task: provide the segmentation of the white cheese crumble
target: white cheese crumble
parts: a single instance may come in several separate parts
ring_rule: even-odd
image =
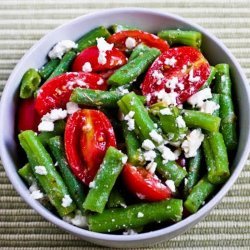
[[[152,130],[149,134],[153,141],[154,141],[159,144],[163,142],[163,138],[159,133],[158,134],[156,130]]]
[[[95,188],[95,183],[96,185],[95,181],[93,181],[89,183],[89,188]]]
[[[129,93],[129,90],[125,88],[123,87],[125,86],[121,86],[117,88],[116,91],[124,95]]]
[[[122,235],[134,235],[139,234],[133,229],[128,229],[122,233],[124,234]]]
[[[189,73],[189,79],[187,79],[191,82],[196,82],[200,81],[200,76],[195,76],[194,78],[194,72],[192,68]]]
[[[137,218],[141,218],[145,216],[144,215],[142,212],[138,212],[137,217]]]
[[[199,91],[190,97],[188,98],[187,102],[193,106],[194,107],[201,107],[203,105],[203,101],[208,99],[212,98],[211,88],[210,90],[210,88],[206,88],[204,89]]]
[[[204,102],[203,102],[201,106],[200,107],[200,111],[205,113],[212,114],[214,114],[212,113],[220,108],[220,105],[213,101],[208,101],[208,100]]]
[[[52,59],[53,59],[57,58],[62,59],[62,57],[65,53],[69,51],[73,48],[77,48],[78,45],[72,41],[70,40],[63,40],[59,42],[58,42],[49,53],[48,56]]]
[[[183,65],[182,69],[181,70],[182,73],[185,73],[187,69],[187,65]]]
[[[201,145],[201,144],[204,139],[204,135],[201,131],[201,129],[193,129],[190,134],[186,136],[186,140],[184,140],[181,146],[181,147],[184,151],[186,159],[187,158],[194,157],[197,153],[197,151]]]
[[[87,226],[87,220],[85,216],[83,216],[80,210],[77,210],[74,217],[66,216],[63,217],[63,220],[69,223],[82,228],[86,228]]]
[[[67,111],[62,109],[63,108],[58,108],[60,109],[53,109],[49,112],[45,114],[42,118],[42,121],[49,121],[53,122],[57,120],[65,119],[67,116]]]
[[[100,78],[97,82],[97,85],[102,85],[104,82],[104,80]]]
[[[127,115],[124,116],[124,120],[127,121],[128,129],[129,130],[131,131],[135,129],[135,122],[133,118],[135,113],[134,111],[130,111]]]
[[[66,109],[68,114],[72,114],[77,111],[80,110],[80,109],[77,103],[72,102],[68,102],[66,105]]]
[[[165,183],[171,191],[171,192],[175,193],[176,191],[176,189],[175,184],[173,180],[167,180]]]
[[[163,145],[158,146],[157,148],[162,154],[162,158],[164,159],[163,162],[164,164],[168,162],[169,161],[173,161],[177,159],[178,158],[174,152],[173,152],[167,147]]]
[[[146,169],[147,170],[152,174],[154,174],[157,167],[157,163],[155,162],[151,162],[147,164]]]
[[[154,70],[152,74],[153,77],[157,80],[156,84],[159,85],[160,85],[163,79],[164,79],[164,75],[158,70]]]
[[[166,82],[166,87],[171,89],[172,92],[177,86],[178,84],[178,77],[173,77]]]
[[[169,108],[165,108],[160,110],[160,114],[165,115],[171,115],[172,113],[170,109]]]
[[[45,196],[44,195],[38,188],[37,184],[35,183],[34,183],[29,187],[30,195],[31,197],[36,200],[41,199]]]
[[[133,49],[136,45],[137,44],[135,39],[131,37],[128,37],[125,42],[125,45],[127,49]]]
[[[150,161],[150,162],[154,161],[154,160],[156,157],[156,152],[152,150],[150,150],[145,152],[144,151],[143,156],[146,161]]]
[[[38,131],[42,132],[43,131],[49,132],[54,130],[54,123],[50,121],[41,121],[38,126]]]
[[[35,166],[35,173],[36,173],[40,175],[47,175],[47,171],[45,167],[46,166]]]
[[[182,117],[183,116],[178,116],[176,119],[176,123],[178,128],[185,128],[186,126],[186,124]]]
[[[61,205],[66,208],[67,207],[69,207],[71,205],[72,201],[71,197],[70,196],[66,194],[66,196],[65,194],[62,200],[62,204]]]
[[[145,140],[144,140],[142,144],[142,148],[146,150],[151,150],[155,148],[155,145],[154,144],[151,140],[147,139]]]
[[[164,103],[168,106],[176,106],[177,104],[176,99],[178,94],[176,92],[166,93],[164,89],[160,90],[160,91],[156,93],[156,97],[158,98],[158,101],[162,101]]]
[[[97,46],[99,51],[98,62],[99,63],[103,65],[107,62],[106,56],[106,52],[112,50],[112,49],[114,45],[115,44],[110,44],[107,42],[106,41],[103,37],[99,37],[101,38],[96,38],[97,42]]]
[[[170,58],[166,58],[164,62],[164,64],[168,65],[169,66],[174,66],[177,61],[174,57]]]
[[[91,62],[87,62],[83,64],[85,65],[82,66],[82,71],[85,72],[92,72],[92,67],[90,63]]]
[[[127,155],[124,155],[122,158],[122,164],[126,164],[126,163],[128,159]]]

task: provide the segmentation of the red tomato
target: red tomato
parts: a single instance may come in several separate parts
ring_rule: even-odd
[[[18,111],[18,129],[19,131],[30,130],[37,131],[39,122],[39,116],[36,111],[35,108],[35,100],[32,98],[28,98],[30,99],[21,99],[19,104]]]
[[[149,93],[151,97],[150,102],[151,104],[157,101],[156,93],[164,89],[167,93],[171,92],[171,88],[177,94],[176,101],[179,104],[184,102],[191,96],[197,92],[201,86],[205,83],[209,76],[210,72],[210,68],[209,64],[200,51],[192,47],[185,46],[181,47],[172,48],[165,52],[160,55],[151,66],[148,71],[142,84],[142,89],[143,95],[148,95]]]
[[[65,139],[65,149],[68,162],[71,169],[74,174],[77,178],[83,182],[88,185],[94,178],[102,162],[107,149],[110,145],[116,147],[116,141],[114,131],[110,122],[108,118],[100,111],[96,110],[82,109],[72,114],[68,119],[66,125],[64,137]]]
[[[146,200],[149,201],[158,201],[172,197],[171,196],[171,192],[169,188],[161,183],[157,176],[152,174],[142,167],[135,167],[129,164],[126,164],[123,169],[122,176],[125,184],[128,189],[140,199]]]
[[[98,62],[99,52],[97,46],[92,46],[82,51],[75,59],[72,66],[72,71],[76,71],[79,72],[83,71],[83,65],[86,63],[90,63],[92,70],[92,72],[106,71],[107,70],[114,69],[125,64],[127,62],[127,58],[126,57],[122,52],[115,48],[109,51],[106,51],[106,60],[107,60],[105,64],[101,64]]]
[[[123,51],[127,49],[125,43],[127,38],[130,37],[135,39],[137,43],[143,43],[150,47],[154,47],[157,48],[163,52],[168,50],[169,46],[167,42],[161,39],[157,36],[153,34],[139,30],[129,30],[125,31],[121,31],[114,34],[106,40],[110,43],[114,43],[116,47]]]
[[[57,108],[65,108],[67,102],[69,102],[70,96],[73,90],[77,87],[88,88],[92,89],[107,90],[107,83],[98,75],[93,73],[77,72],[70,72],[55,77],[50,80],[43,85],[38,92],[37,99],[36,97],[35,107],[37,111],[41,116],[45,114],[51,110]]]

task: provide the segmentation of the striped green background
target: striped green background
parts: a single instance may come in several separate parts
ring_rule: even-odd
[[[62,0],[58,1],[46,0],[35,1],[27,0],[18,1],[6,0],[0,0],[0,96],[9,75],[18,61],[29,48],[46,33],[61,24],[80,15],[102,9],[118,7],[142,7],[153,8],[178,14],[203,26],[222,40],[236,57],[243,68],[249,80],[250,78],[250,1],[242,1],[196,0],[192,1],[178,0],[167,1],[159,0],[121,0],[115,1],[93,0],[89,1],[73,0]],[[169,241],[156,245],[151,249],[222,249],[250,249],[250,161],[249,159],[237,182],[220,204],[208,217],[183,235]],[[102,249],[92,244],[86,242],[62,231],[38,215],[23,202],[7,179],[2,166],[0,166],[0,249],[49,249],[55,247],[59,249]]]

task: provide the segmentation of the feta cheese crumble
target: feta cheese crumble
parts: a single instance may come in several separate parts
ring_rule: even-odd
[[[176,119],[176,123],[179,129],[180,128],[185,128],[186,126],[186,124],[182,117],[183,116],[178,116]]]
[[[204,89],[199,91],[190,97],[188,98],[187,102],[190,104],[194,107],[201,107],[203,104],[204,100],[211,99],[212,97],[211,89],[210,88],[206,88]]]
[[[68,114],[72,114],[77,111],[80,110],[80,109],[77,103],[72,102],[68,102],[66,105],[66,109]]]
[[[200,111],[205,113],[212,114],[214,114],[212,113],[220,108],[220,105],[213,101],[208,101],[208,100],[204,102],[203,102],[201,106],[200,107]]]
[[[143,153],[144,158],[146,161],[150,161],[150,162],[154,161],[154,160],[156,157],[156,152],[152,150],[150,150]]]
[[[197,153],[197,151],[201,145],[201,144],[204,139],[204,135],[201,131],[201,129],[193,129],[190,134],[186,136],[186,140],[184,140],[181,146],[181,147],[184,151],[186,159],[187,158],[194,157]]]
[[[137,43],[135,39],[131,37],[128,37],[125,42],[125,45],[127,49],[133,49],[136,45]]]
[[[144,215],[142,212],[138,212],[137,217],[137,218],[141,218],[145,216]]]
[[[47,171],[45,167],[43,166],[35,166],[35,173],[36,173],[40,175],[47,175]]]
[[[124,120],[127,121],[128,129],[129,130],[131,131],[135,129],[135,122],[133,118],[135,113],[134,111],[130,111],[127,115],[124,116]]]
[[[62,109],[63,108],[58,108],[60,109],[53,109],[49,112],[45,114],[42,118],[42,121],[49,121],[53,122],[57,120],[65,119],[67,116],[67,111]]]
[[[152,174],[154,174],[157,167],[157,163],[155,162],[151,162],[147,164],[146,169],[147,170]]]
[[[176,92],[166,93],[164,89],[162,90],[161,90],[155,94],[158,99],[158,101],[162,101],[164,103],[168,106],[176,106],[177,104],[176,99],[178,94]]]
[[[114,45],[115,44],[110,44],[103,38],[105,37],[99,37],[101,38],[96,38],[97,42],[97,47],[99,51],[98,62],[99,63],[103,65],[107,62],[106,56],[106,52],[109,51],[111,51]]]
[[[87,220],[85,216],[83,216],[80,210],[77,210],[74,217],[66,216],[63,217],[63,220],[69,223],[82,228],[86,228],[87,226]]]
[[[192,68],[189,73],[189,79],[188,80],[193,83],[196,82],[200,81],[201,77],[200,79],[200,76],[195,76],[194,78],[194,72]]]
[[[124,234],[122,235],[134,235],[139,234],[133,229],[128,229],[122,233]]]
[[[89,188],[95,188],[95,181],[93,181],[89,183]]]
[[[171,191],[171,192],[175,193],[176,191],[176,189],[175,184],[173,180],[167,180],[165,183]]]
[[[126,164],[126,163],[128,159],[127,155],[124,155],[122,158],[122,164]]]
[[[149,134],[153,141],[154,141],[159,144],[163,142],[163,138],[159,133],[158,134],[156,130],[152,130]]]
[[[74,42],[70,40],[63,40],[59,42],[58,42],[49,53],[48,56],[52,59],[53,59],[57,58],[62,59],[62,57],[65,53],[69,51],[73,48],[77,48],[78,45]]]
[[[172,113],[170,109],[169,108],[165,108],[160,110],[160,114],[165,115],[171,115]]]
[[[142,148],[146,150],[151,150],[155,148],[155,145],[154,144],[151,140],[147,139],[145,140],[144,140],[142,144]]]
[[[85,72],[91,72],[92,71],[92,67],[90,63],[91,62],[87,62],[83,64],[85,65],[82,66],[82,71]]]
[[[67,207],[69,207],[71,205],[72,201],[71,197],[69,195],[65,195],[62,200],[62,204],[61,205],[66,208]]]
[[[50,121],[41,121],[38,126],[38,131],[42,132],[43,131],[49,132],[54,130],[54,123]]]
[[[166,82],[166,87],[171,89],[172,92],[177,86],[178,84],[178,77],[173,77]]]
[[[158,70],[154,70],[152,74],[153,77],[157,80],[156,84],[159,85],[160,85],[163,79],[164,79],[164,75]]]
[[[45,196],[44,195],[38,188],[37,184],[35,183],[34,183],[29,187],[30,195],[31,197],[36,200],[41,199]]]
[[[168,65],[169,66],[174,66],[177,61],[174,57],[170,58],[166,58],[164,62],[164,64]]]
[[[170,150],[167,146],[161,145],[156,148],[162,153],[163,162],[164,164],[168,162],[169,161],[173,161],[177,159],[177,157],[175,153]]]

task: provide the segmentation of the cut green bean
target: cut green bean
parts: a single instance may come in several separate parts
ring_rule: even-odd
[[[52,73],[47,80],[54,78],[54,77],[62,74],[69,71],[71,65],[73,61],[76,56],[76,53],[74,51],[70,51],[66,53],[61,60],[59,64]]]
[[[111,232],[119,230],[132,228],[136,228],[147,225],[154,222],[158,222],[170,221],[175,222],[180,221],[182,217],[183,207],[182,200],[176,199],[169,199],[159,202],[145,203],[133,205],[126,208],[117,208],[104,210],[103,213],[90,215],[88,217],[89,230],[97,232]]]
[[[160,55],[160,51],[158,49],[152,48],[148,52],[141,55],[140,55],[123,66],[117,70],[111,76],[108,80],[108,84],[118,86],[124,85],[130,83],[131,83],[137,79],[141,74],[145,72],[155,59]]]
[[[109,37],[110,35],[109,31],[103,26],[100,26],[90,31],[80,38],[76,43],[78,44],[77,51],[80,52],[85,49],[91,46],[93,46],[97,44],[96,38],[100,38],[101,37],[105,38],[105,39]]]
[[[138,45],[133,49],[133,50],[130,56],[128,61],[130,61],[143,54],[144,53],[148,52],[148,50],[149,52],[151,48],[142,43]]]
[[[222,134],[218,132],[215,132],[210,134],[206,136],[203,142],[203,147],[208,173],[208,179],[211,183],[216,184],[221,184],[225,182],[229,177],[230,175],[228,159],[226,148],[223,138]]]
[[[25,99],[32,97],[32,96],[38,88],[41,82],[41,78],[37,70],[32,68],[28,70],[27,70],[23,76],[21,81],[20,94],[20,98]]]
[[[202,153],[200,147],[197,151],[197,154],[193,157],[188,159],[187,166],[188,164],[188,173],[186,178],[184,182],[184,195],[187,197],[191,191],[192,189],[196,184],[199,180],[200,178],[202,163],[201,165],[202,157]]]
[[[40,70],[39,68],[39,73],[43,80],[47,80],[49,77],[59,64],[60,63],[60,59],[56,58],[54,59],[52,59],[45,64]]]
[[[132,30],[138,30],[138,28],[127,25],[115,24],[111,26],[110,29],[112,33],[116,33],[121,31]]]
[[[49,141],[49,146],[52,153],[55,159],[58,163],[58,167],[63,180],[65,183],[69,191],[70,195],[76,204],[79,210],[80,209],[84,214],[85,210],[83,208],[83,203],[85,199],[86,195],[82,185],[76,178],[72,173],[68,164],[65,153],[63,142],[61,136],[57,136],[52,138]]]
[[[191,192],[184,203],[184,207],[191,213],[193,213],[197,212],[200,207],[201,206],[202,206],[207,198],[216,190],[217,186],[214,184],[210,183],[207,177],[208,176],[205,176],[194,186]]]
[[[233,105],[232,98],[229,96],[221,94],[220,97],[220,110],[219,114],[221,118],[221,123],[220,130],[222,134],[228,151],[236,150],[237,146],[237,141],[236,122],[237,118],[234,111],[234,107]]]
[[[219,131],[220,123],[221,119],[218,117],[213,115],[198,111],[192,110],[183,110],[183,118],[187,126],[191,128],[201,128],[208,131],[213,132]]]
[[[86,210],[89,210],[95,212],[102,213],[108,200],[111,191],[115,183],[118,176],[123,168],[124,162],[126,156],[115,148],[110,146],[106,152],[106,153],[102,163],[95,177],[90,186],[90,189],[83,206]]]
[[[142,155],[141,148],[140,150],[141,145],[138,138],[134,131],[132,131],[128,130],[128,127],[126,123],[124,122],[122,123],[123,127],[123,133],[125,141],[126,148],[127,150],[128,162],[135,166],[142,165],[145,163],[145,162]]]
[[[121,193],[117,188],[115,185],[111,192],[108,200],[107,207],[110,208],[122,207],[126,207],[125,199],[124,198]]]
[[[199,90],[205,89],[206,88],[210,86],[212,82],[215,78],[215,76],[217,71],[215,67],[211,66],[210,67],[210,74],[207,80],[202,86]]]
[[[187,174],[187,171],[179,165],[174,161],[168,161],[167,163],[163,164],[163,160],[159,153],[155,159],[156,164],[157,162],[157,166],[156,171],[165,179],[174,181],[176,187],[178,187]]]
[[[36,180],[31,168],[30,164],[28,163],[26,163],[23,167],[18,170],[19,175],[24,179],[26,183],[30,186],[34,183],[36,183]]]
[[[162,39],[166,40],[169,44],[171,46],[175,44],[181,44],[195,47],[200,48],[202,40],[202,35],[200,32],[194,31],[186,31],[178,29],[174,29],[176,30],[165,30],[158,32],[158,34],[157,35]]]
[[[30,130],[26,130],[18,135],[20,143],[26,153],[33,172],[39,184],[43,189],[48,196],[50,202],[56,209],[60,216],[64,216],[74,211],[76,207],[74,201],[69,204],[63,204],[63,199],[68,198],[69,194],[68,190],[61,177],[55,168],[52,160],[50,156],[46,150],[43,146],[34,132]],[[36,168],[37,166],[41,166],[45,168],[44,174],[37,173]]]
[[[220,105],[220,94],[212,94],[212,98],[211,101],[215,102],[216,104]],[[220,108],[215,110],[214,111],[212,115],[215,116],[219,117],[220,112]],[[222,120],[221,123],[222,125]]]
[[[222,94],[226,95],[231,96],[232,92],[232,84],[230,76],[230,69],[228,64],[219,64],[215,66],[216,70],[217,70],[215,80],[215,88],[214,86],[215,93]]]

